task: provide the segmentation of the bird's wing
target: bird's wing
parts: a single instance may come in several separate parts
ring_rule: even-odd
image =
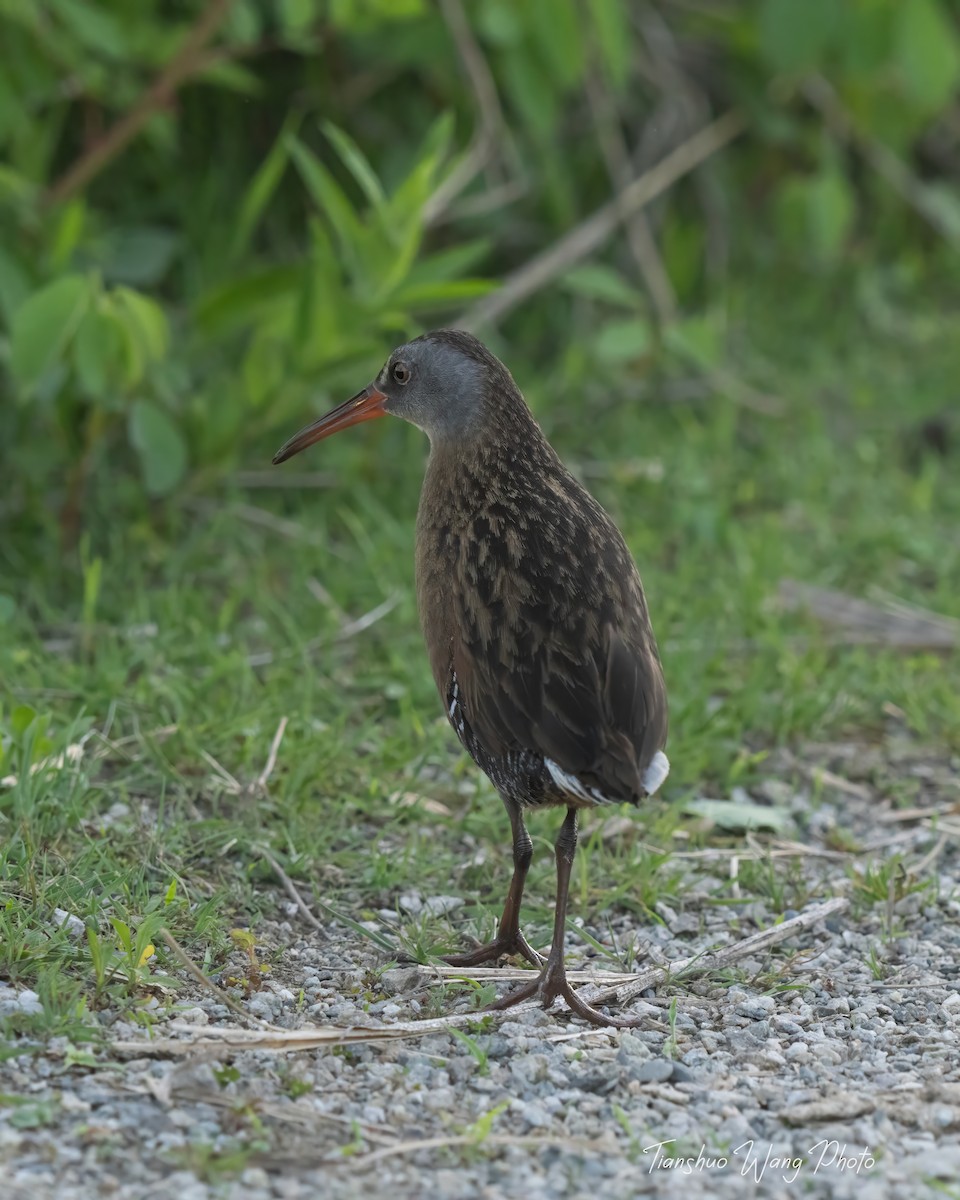
[[[541,754],[559,768],[610,799],[631,799],[643,794],[643,773],[666,740],[667,709],[664,680],[638,580],[636,604],[617,621],[609,605],[584,612],[577,595],[565,594],[572,601],[570,613],[560,603],[549,607],[539,620],[524,617],[522,605],[492,635],[477,642],[469,637],[471,622],[462,622],[452,648],[452,666],[458,685],[463,716],[486,751],[498,758],[521,749]]]

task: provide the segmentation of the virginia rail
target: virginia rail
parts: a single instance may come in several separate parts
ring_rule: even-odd
[[[656,791],[666,777],[667,700],[662,670],[639,575],[623,539],[612,520],[563,465],[541,431],[507,368],[471,334],[439,329],[396,349],[372,384],[289,439],[272,460],[279,464],[317,441],[359,422],[393,413],[426,432],[432,445],[417,517],[416,574],[419,613],[435,681],[449,719],[464,747],[500,793],[512,826],[514,871],[496,938],[486,946],[445,960],[463,968],[518,953],[540,969],[536,980],[493,1003],[498,1010],[537,995],[549,1008],[559,996],[582,1018],[604,1025],[635,1025],[634,1019],[607,1015],[587,1005],[567,983],[564,965],[565,920],[579,809],[639,802]],[[557,889],[552,946],[545,962],[530,946],[519,928],[521,898],[533,851],[524,814],[551,805],[568,809],[556,843]]]

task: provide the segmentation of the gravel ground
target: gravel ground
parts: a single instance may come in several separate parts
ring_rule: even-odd
[[[88,1063],[62,1042],[0,1063],[0,1090],[30,1101],[0,1109],[1,1195],[12,1200],[272,1198],[369,1196],[376,1188],[400,1197],[477,1198],[631,1197],[684,1192],[686,1200],[733,1197],[916,1198],[960,1196],[960,934],[958,764],[904,742],[877,748],[826,746],[809,756],[840,776],[817,794],[785,784],[797,764],[772,762],[770,779],[752,797],[790,807],[808,852],[793,859],[814,902],[846,893],[855,903],[772,952],[738,963],[737,984],[692,978],[633,1003],[644,1024],[631,1031],[596,1030],[539,1009],[509,1012],[465,1036],[446,1031],[286,1054],[268,1050],[191,1050],[180,1056],[98,1052]],[[277,920],[258,928],[258,947],[284,949],[279,969],[244,1005],[252,1015],[283,1029],[397,1023],[467,1008],[463,992],[438,993],[438,977],[427,968],[397,967],[381,974],[384,956],[354,932],[331,925],[328,941],[305,931],[285,897],[276,897]],[[696,859],[680,859],[691,871],[681,906],[660,908],[663,925],[619,917],[612,928],[624,945],[637,937],[653,962],[674,960],[739,940],[776,919],[776,909],[757,900],[718,907],[716,881]],[[929,887],[870,906],[857,904],[849,857],[828,850],[835,825],[875,848],[874,862],[896,851]],[[184,1039],[241,1022],[218,999],[186,981],[175,1012],[157,1002],[155,1037]],[[144,1028],[103,1014],[115,1042],[145,1039]],[[37,1002],[30,994],[0,988],[0,1015]],[[453,910],[452,899],[420,897],[421,902]],[[571,938],[573,963],[585,947]]]

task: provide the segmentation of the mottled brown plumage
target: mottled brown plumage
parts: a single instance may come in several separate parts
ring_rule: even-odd
[[[554,937],[550,956],[536,982],[496,1002],[499,1008],[538,993],[548,1005],[561,994],[580,1015],[599,1023],[631,1024],[590,1009],[566,983],[563,965],[564,918],[579,808],[621,802],[638,803],[659,786],[666,774],[667,703],[663,676],[640,578],[622,537],[611,519],[562,464],[535,421],[508,371],[477,339],[459,330],[440,330],[398,348],[370,387],[297,435],[276,455],[279,462],[320,438],[356,422],[391,412],[415,423],[430,435],[431,449],[417,517],[416,562],[418,605],[433,674],[450,720],[465,748],[492,781],[506,804],[514,835],[514,875],[497,938],[489,945],[448,960],[467,967],[514,951],[541,965],[519,930],[520,901],[532,851],[522,814],[531,808],[563,804],[568,811],[557,845],[558,889]]]

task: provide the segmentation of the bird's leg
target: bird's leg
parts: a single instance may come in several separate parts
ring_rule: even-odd
[[[509,955],[519,954],[537,967],[542,966],[544,960],[529,944],[520,930],[519,923],[521,904],[524,887],[533,852],[532,842],[524,823],[520,804],[505,798],[504,803],[510,819],[512,829],[514,870],[497,935],[493,941],[467,953],[445,956],[444,961],[453,966],[462,967],[471,967]]]
[[[577,844],[577,808],[570,807],[556,842],[557,886],[553,940],[548,958],[537,980],[510,993],[489,1005],[489,1010],[502,1010],[537,996],[548,1010],[558,997],[562,997],[573,1012],[597,1026],[629,1027],[641,1024],[641,1018],[623,1018],[611,1017],[595,1009],[582,1000],[567,981],[564,962],[564,936],[570,877]]]

